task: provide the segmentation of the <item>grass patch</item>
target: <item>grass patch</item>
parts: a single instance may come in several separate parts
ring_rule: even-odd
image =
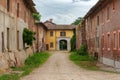
[[[22,77],[25,76],[31,73],[33,69],[38,67],[44,63],[45,61],[46,63],[46,61],[50,55],[48,52],[44,52],[40,53],[36,53],[31,56],[28,57],[25,61],[24,65],[21,67],[13,67],[12,69],[15,71],[23,71],[23,73],[21,74],[10,74],[4,75],[0,77],[0,80],[19,80],[21,76]]]
[[[18,74],[5,74],[1,76],[0,79],[1,80],[20,80],[20,78]]]
[[[96,66],[96,62],[98,61],[94,60],[96,59],[90,56],[86,55],[83,56],[78,54],[74,52],[75,53],[71,53],[71,55],[69,57],[71,61],[72,61],[77,65],[83,68],[90,70],[99,70],[99,67]]]

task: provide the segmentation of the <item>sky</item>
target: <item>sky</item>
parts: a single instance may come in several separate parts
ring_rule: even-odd
[[[84,17],[87,12],[88,12],[91,7],[95,5],[98,0],[33,0],[36,5],[37,6],[35,6],[38,12],[42,15],[41,20],[43,22],[47,21],[45,20],[53,19],[53,22],[57,24],[70,24],[75,21],[78,17]]]

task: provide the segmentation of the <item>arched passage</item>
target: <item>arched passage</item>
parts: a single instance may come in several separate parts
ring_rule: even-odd
[[[69,51],[70,49],[70,38],[62,37],[58,37],[57,39],[57,43],[56,47],[57,45],[57,50],[61,50],[60,47],[60,42],[63,41],[65,42],[67,46],[66,45],[67,49],[65,47],[65,49]]]
[[[59,43],[59,49],[62,50],[67,50],[67,40],[60,40]]]

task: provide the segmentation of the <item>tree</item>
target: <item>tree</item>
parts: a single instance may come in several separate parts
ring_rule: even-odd
[[[32,46],[33,42],[35,39],[34,35],[37,33],[33,32],[26,28],[24,28],[23,33],[23,40],[24,46],[25,48],[25,43],[28,45]]]
[[[79,17],[71,24],[75,25],[82,24],[80,23],[84,20],[83,19],[82,17]]]
[[[40,21],[41,17],[41,15],[36,13],[33,13],[33,16],[36,21]]]

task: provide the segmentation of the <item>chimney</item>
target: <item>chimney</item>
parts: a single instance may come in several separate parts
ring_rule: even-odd
[[[52,19],[48,20],[51,22],[54,20]]]

